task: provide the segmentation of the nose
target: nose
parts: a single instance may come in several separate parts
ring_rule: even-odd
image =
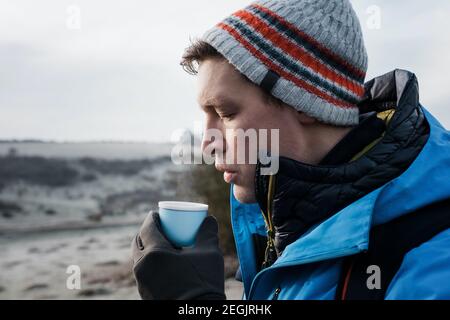
[[[207,119],[202,139],[201,148],[202,152],[205,157],[211,157],[217,159],[219,157],[223,156],[226,150],[226,144],[222,129],[220,125],[215,120]]]

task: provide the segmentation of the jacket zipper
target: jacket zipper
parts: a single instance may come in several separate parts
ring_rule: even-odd
[[[272,300],[278,300],[279,295],[281,291],[281,287],[278,287],[275,291]]]
[[[276,253],[274,239],[275,235],[274,230],[272,219],[272,205],[273,197],[275,190],[275,175],[269,176],[269,181],[267,201],[267,216],[262,209],[261,211],[267,227],[267,243],[265,253],[265,258],[262,267],[264,269],[271,266],[275,261],[277,256]]]

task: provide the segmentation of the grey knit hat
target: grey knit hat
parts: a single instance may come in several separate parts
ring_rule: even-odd
[[[263,0],[254,3],[230,16],[205,33],[203,39],[217,50],[235,67],[250,80],[277,98],[296,109],[325,123],[343,126],[357,125],[359,118],[358,104],[364,95],[364,82],[368,61],[359,20],[348,0]]]

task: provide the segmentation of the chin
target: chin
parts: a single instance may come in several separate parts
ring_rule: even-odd
[[[234,185],[233,190],[234,197],[240,202],[243,203],[255,203],[256,199],[255,194],[253,188],[240,186]]]

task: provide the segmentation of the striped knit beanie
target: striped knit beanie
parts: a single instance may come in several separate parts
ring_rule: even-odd
[[[202,39],[211,45],[245,76],[278,99],[300,111],[322,122],[339,126],[350,126],[358,124],[359,112],[357,105],[362,99],[364,94],[364,82],[368,61],[359,20],[348,0],[263,0],[254,3],[230,16],[205,33]]]

